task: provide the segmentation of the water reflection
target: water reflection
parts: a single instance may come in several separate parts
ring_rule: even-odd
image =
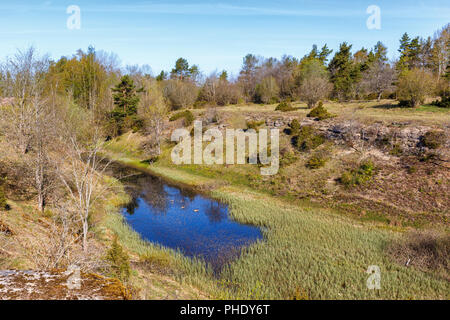
[[[229,219],[228,206],[195,193],[192,190],[170,186],[160,179],[146,175],[135,175],[122,180],[133,200],[123,209],[123,213],[128,223],[145,239],[167,247],[179,250],[186,255],[192,257],[202,257],[217,270],[225,263],[236,257],[242,247],[262,238],[261,231],[255,227],[240,224]]]

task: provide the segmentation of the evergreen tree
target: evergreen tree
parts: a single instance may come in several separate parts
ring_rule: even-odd
[[[353,47],[345,42],[340,45],[340,48],[331,61],[328,67],[331,74],[331,80],[334,86],[333,95],[341,100],[345,100],[351,98],[353,86],[356,82],[360,75],[360,66],[354,64],[352,59],[351,48]]]
[[[125,124],[125,120],[127,120],[129,126],[135,128],[136,125],[138,125],[137,113],[137,109],[140,99],[141,98],[137,95],[144,90],[142,89],[137,90],[137,89],[133,81],[130,76],[126,75],[121,78],[121,82],[115,86],[112,90],[115,107],[111,115],[114,122],[115,128],[116,133],[121,134]]]
[[[184,78],[189,76],[189,64],[187,60],[183,58],[179,58],[176,62],[175,64],[175,68],[171,70],[171,77],[174,78],[181,80]]]
[[[320,54],[319,52],[318,59],[325,65],[328,61],[328,57],[333,51],[334,50],[330,50],[327,46],[327,44],[325,44],[322,48]]]
[[[166,80],[167,78],[167,73],[165,71],[161,71],[161,73],[157,76],[156,77],[156,81],[160,82]]]
[[[412,40],[410,44],[409,49],[408,65],[410,70],[414,68],[418,68],[420,64],[421,43],[420,39],[421,38],[417,37],[413,39]]]
[[[400,56],[399,60],[397,64],[397,70],[398,70],[400,74],[404,74],[405,72],[409,70],[409,60],[410,52],[411,40],[408,34],[406,33],[405,33],[400,40],[400,46],[399,50]]]
[[[112,244],[111,248],[108,250],[106,258],[110,265],[111,275],[123,281],[127,281],[131,274],[131,269],[128,254],[124,251],[122,247],[118,242],[117,237],[115,237]]]
[[[387,54],[388,49],[387,48],[380,40],[375,46],[373,50],[374,58],[375,61],[386,62],[388,61]]]

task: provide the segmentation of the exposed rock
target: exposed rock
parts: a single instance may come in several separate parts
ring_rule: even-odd
[[[124,300],[129,299],[129,295],[127,291],[118,280],[105,278],[97,275],[81,273],[79,278],[75,277],[73,272],[55,271],[46,272],[44,271],[23,271],[10,270],[6,271],[0,271],[0,300]]]

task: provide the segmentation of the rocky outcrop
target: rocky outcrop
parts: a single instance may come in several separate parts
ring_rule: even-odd
[[[417,154],[423,151],[427,151],[421,142],[424,136],[427,132],[436,130],[443,131],[447,133],[446,141],[442,147],[443,151],[450,149],[449,132],[450,126],[437,129],[430,126],[420,126],[406,122],[405,123],[395,122],[388,124],[381,122],[368,124],[362,123],[356,120],[345,120],[336,118],[323,121],[317,121],[311,118],[304,118],[299,120],[301,126],[312,125],[327,138],[333,141],[337,144],[345,144],[356,145],[365,144],[369,146],[382,148],[396,146],[402,150],[405,154]],[[284,116],[263,118],[261,115],[247,115],[245,120],[258,122],[264,121],[267,127],[281,129],[287,127],[294,119],[298,119],[298,117],[288,115]]]
[[[118,280],[105,278],[94,274],[87,274],[81,273],[78,278],[75,273],[70,271],[52,271],[48,272],[42,271],[23,271],[10,270],[6,271],[0,271],[0,300],[125,300],[129,298],[127,291]]]

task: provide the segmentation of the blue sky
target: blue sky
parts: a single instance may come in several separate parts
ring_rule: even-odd
[[[96,49],[116,53],[123,64],[149,64],[156,75],[161,69],[170,70],[178,56],[186,57],[191,64],[198,64],[203,72],[226,69],[236,74],[241,66],[243,56],[249,53],[265,56],[281,57],[284,53],[302,58],[311,48],[314,43],[320,47],[326,43],[335,51],[340,42],[347,41],[355,48],[372,47],[379,39],[388,46],[391,59],[396,56],[399,38],[406,31],[413,36],[429,36],[450,21],[450,0],[419,1],[415,0],[369,0],[365,1],[349,0],[243,0],[239,1],[171,0],[162,1],[76,0],[16,0],[12,1],[0,0],[0,57],[11,55],[18,49],[23,49],[31,45],[35,46],[40,53],[49,53],[51,57],[70,56],[78,49],[93,45]],[[81,10],[81,30],[70,30],[65,26],[68,16],[66,10],[69,5],[78,5]],[[378,5],[381,10],[381,30],[370,30],[365,26],[369,15],[366,10],[369,5]]]

